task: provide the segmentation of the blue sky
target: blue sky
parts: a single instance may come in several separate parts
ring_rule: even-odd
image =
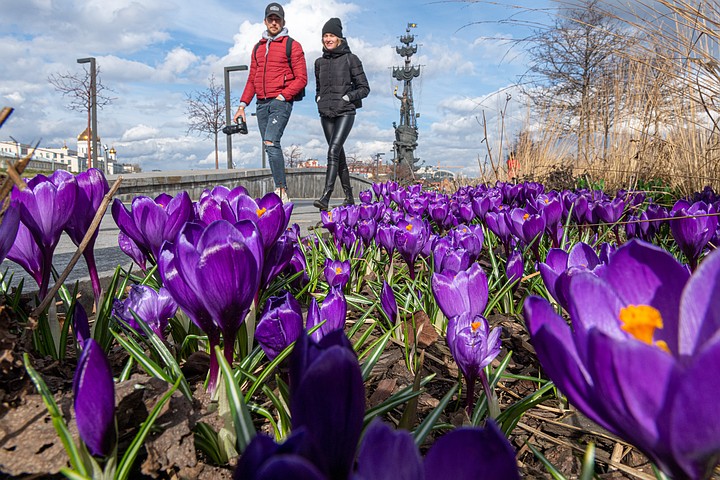
[[[145,171],[214,168],[213,140],[187,132],[186,94],[204,89],[212,73],[222,83],[223,67],[248,63],[252,47],[261,35],[265,1],[217,0],[192,1],[144,0],[0,0],[0,64],[0,104],[15,108],[15,113],[0,131],[3,141],[11,136],[27,144],[39,140],[44,147],[59,147],[65,142],[73,148],[78,134],[85,128],[85,114],[66,110],[67,100],[47,83],[50,74],[83,71],[76,59],[93,55],[97,59],[103,83],[113,90],[114,103],[98,111],[98,129],[102,142],[116,147],[119,162],[139,163]],[[392,94],[397,83],[391,78],[391,67],[402,63],[394,48],[409,21],[419,25],[414,31],[419,49],[413,59],[424,68],[414,87],[420,135],[417,154],[427,165],[462,166],[464,174],[478,174],[478,158],[485,159],[486,149],[478,119],[485,112],[492,147],[497,150],[500,111],[504,109],[507,94],[511,95],[505,119],[507,138],[528,122],[527,111],[514,85],[528,67],[521,49],[510,49],[510,41],[525,37],[529,31],[523,24],[548,24],[549,0],[519,0],[512,2],[436,2],[377,0],[292,0],[283,2],[289,33],[304,46],[309,71],[321,51],[321,27],[329,17],[341,17],[350,47],[362,59],[372,90],[357,118],[345,151],[363,160],[380,151],[392,158],[393,122],[398,120],[399,101]],[[311,94],[296,105],[282,146],[299,145],[305,157],[318,158],[323,164],[327,149]],[[247,137],[234,137],[233,157],[238,168],[260,166],[260,139],[253,117]],[[231,94],[238,97],[246,79],[246,72],[231,73]],[[220,165],[223,169],[225,143],[222,137]],[[310,74],[309,92],[314,91],[314,76]]]

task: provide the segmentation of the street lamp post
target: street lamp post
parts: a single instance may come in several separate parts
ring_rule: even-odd
[[[228,66],[224,67],[224,79],[225,99],[226,121],[226,125],[230,125],[231,121],[230,88],[230,72],[235,71],[243,71],[249,68],[245,65],[238,65],[236,66]],[[227,139],[227,169],[233,169],[232,154],[232,135],[226,135]]]
[[[96,61],[95,57],[89,57],[85,58],[77,59],[77,63],[83,64],[86,63],[90,63],[90,76],[91,126],[91,132],[88,132],[91,137],[92,151],[88,153],[88,163],[87,167],[91,169],[93,160],[97,161],[97,105],[96,66]]]
[[[379,174],[379,167],[380,157],[385,155],[385,153],[376,153],[375,156],[375,181],[377,181]]]

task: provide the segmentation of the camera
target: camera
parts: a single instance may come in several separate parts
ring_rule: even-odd
[[[248,134],[248,128],[246,123],[240,119],[239,123],[232,125],[228,125],[222,128],[222,132],[226,134],[226,135],[230,135],[238,133],[243,134],[243,135]]]

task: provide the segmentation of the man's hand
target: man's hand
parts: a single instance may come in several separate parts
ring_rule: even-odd
[[[246,122],[245,108],[244,106],[240,106],[233,117],[234,124],[235,123],[239,123],[237,118],[242,118],[242,122]]]

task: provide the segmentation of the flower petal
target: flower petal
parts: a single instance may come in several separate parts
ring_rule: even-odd
[[[424,472],[421,458],[411,435],[405,430],[394,430],[377,418],[375,418],[365,431],[358,453],[356,474],[360,479],[375,480],[420,480],[424,478]]]
[[[109,454],[114,440],[113,436],[115,408],[114,385],[110,365],[102,349],[95,340],[89,339],[85,343],[75,374],[73,386],[74,396],[74,406],[78,430],[81,438],[93,455],[104,456]]]
[[[437,439],[428,452],[424,460],[425,476],[428,480],[445,478],[457,480],[497,479],[512,480],[520,478],[515,457],[515,452],[507,439],[492,421],[488,421],[487,425],[484,429],[476,428],[458,428]]]

